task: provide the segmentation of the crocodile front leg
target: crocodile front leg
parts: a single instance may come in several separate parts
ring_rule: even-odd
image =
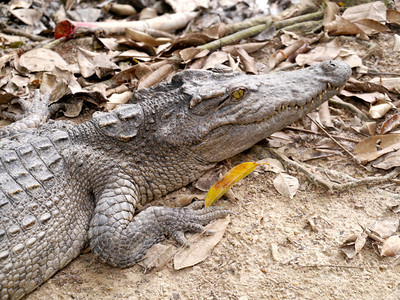
[[[184,236],[184,232],[201,232],[204,230],[203,226],[213,220],[224,217],[230,213],[230,211],[214,207],[196,210],[191,208],[150,207],[142,211],[134,217],[135,207],[135,203],[138,203],[136,188],[126,180],[117,180],[108,186],[101,194],[96,204],[95,213],[91,221],[89,233],[90,245],[94,253],[98,256],[100,260],[116,267],[129,267],[141,260],[149,248],[153,245],[163,240],[167,237],[171,237],[181,244],[185,244],[186,240]],[[121,183],[126,183],[122,188]]]

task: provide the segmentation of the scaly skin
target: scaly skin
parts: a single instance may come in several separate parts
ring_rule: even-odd
[[[2,299],[18,299],[30,292],[75,258],[88,244],[101,261],[120,267],[128,267],[139,261],[151,246],[167,237],[172,237],[181,243],[185,242],[184,231],[203,231],[203,226],[212,220],[227,215],[229,211],[215,207],[197,210],[186,208],[148,207],[135,214],[146,203],[195,180],[218,162],[244,150],[302,117],[338,92],[350,75],[350,69],[346,63],[328,61],[303,70],[265,75],[250,76],[241,74],[216,74],[205,71],[186,70],[174,77],[171,82],[136,93],[131,104],[123,105],[108,113],[96,113],[91,121],[75,126],[57,122],[50,122],[33,131],[11,136],[0,142],[0,289]]]

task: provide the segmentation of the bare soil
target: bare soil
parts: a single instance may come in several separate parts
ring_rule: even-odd
[[[352,188],[344,192],[330,193],[312,184],[303,176],[292,170],[288,172],[300,180],[300,189],[292,200],[279,195],[271,183],[276,175],[261,170],[252,174],[233,187],[236,200],[221,199],[218,204],[236,212],[221,241],[205,261],[193,267],[175,271],[171,262],[160,269],[145,273],[140,265],[125,269],[112,268],[97,261],[91,253],[82,254],[68,266],[28,296],[29,300],[42,299],[258,299],[400,299],[400,266],[397,258],[382,258],[371,248],[364,248],[354,259],[349,260],[341,253],[340,246],[350,235],[363,231],[359,225],[370,226],[379,218],[396,217],[387,207],[400,203],[395,183]],[[398,67],[399,55],[390,51],[392,46],[389,34],[381,35],[374,42],[380,44],[379,51],[368,58],[366,64],[373,65],[381,72],[394,72],[393,63]],[[374,172],[368,174],[343,154],[311,161],[312,164],[328,169],[333,169],[354,176],[373,176]],[[305,141],[300,138],[293,147],[299,154],[307,148],[312,148],[315,141]],[[237,159],[260,158],[260,153],[265,146],[256,148]],[[349,125],[354,117],[348,112],[339,116]],[[338,117],[335,109],[333,118]],[[235,165],[230,161],[227,166]],[[315,225],[310,227],[310,220]],[[360,52],[365,52],[365,46]]]

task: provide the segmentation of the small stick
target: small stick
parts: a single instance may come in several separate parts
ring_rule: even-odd
[[[308,115],[306,116],[323,131],[328,137],[344,151],[350,156],[360,165],[360,160],[349,151],[342,145],[331,135],[317,122],[312,118]]]
[[[48,38],[37,35],[31,34],[26,32],[22,30],[10,28],[6,28],[2,30],[5,34],[6,33],[18,36],[22,36],[34,41],[41,41],[48,40]]]
[[[290,126],[288,126],[284,128],[287,129],[295,131],[299,131],[303,132],[317,135],[321,136],[325,136],[325,133],[315,132],[311,130],[296,127]],[[344,137],[339,136],[335,135],[332,135],[334,138],[339,139],[356,143],[359,143],[360,141],[355,139]]]

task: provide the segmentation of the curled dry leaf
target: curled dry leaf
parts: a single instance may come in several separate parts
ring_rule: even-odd
[[[335,19],[335,15],[339,15],[340,13],[340,8],[338,4],[334,2],[328,1],[330,2],[326,2],[326,6],[324,14],[323,23],[324,26],[329,23],[333,21]]]
[[[351,22],[340,16],[336,15],[335,20],[329,23],[324,26],[325,30],[330,34],[328,35],[360,35],[360,39],[368,40],[368,36],[355,24]]]
[[[400,25],[400,12],[396,10],[390,9],[389,9],[386,11],[387,15],[387,21],[390,23],[394,23]]]
[[[349,259],[353,259],[365,245],[368,235],[364,232],[359,235],[354,234],[345,241],[340,247],[342,251]]]
[[[305,41],[301,40],[297,41],[296,41],[289,46],[282,50],[279,50],[274,53],[270,56],[268,64],[271,69],[275,68],[278,64],[285,60],[299,49],[305,45]]]
[[[396,113],[398,114],[393,115],[385,121],[382,125],[380,133],[382,135],[391,131],[396,128],[400,125],[400,113]]]
[[[298,179],[294,177],[284,173],[281,173],[274,179],[273,184],[276,190],[282,195],[291,199],[293,198],[297,191],[299,187],[299,183]]]
[[[238,48],[240,49],[237,49],[240,58],[243,65],[243,67],[246,73],[256,74],[255,65],[255,61],[253,57],[249,56],[247,52],[242,48]]]
[[[379,100],[375,104],[371,106],[369,112],[370,116],[374,119],[377,119],[382,117],[389,111],[393,108],[396,108],[393,103],[385,99],[377,99]],[[385,95],[386,97],[384,98],[389,98]]]
[[[212,205],[220,198],[237,182],[244,178],[248,175],[255,169],[258,164],[254,162],[246,162],[238,165],[231,169],[224,175],[222,179],[216,182],[209,190],[206,196],[205,203],[205,207],[208,207]]]
[[[168,38],[155,38],[148,34],[140,31],[129,28],[125,28],[127,37],[137,42],[142,42],[150,46],[157,46],[168,43],[172,42],[172,39]]]
[[[173,65],[169,64],[167,64],[162,66],[158,69],[152,73],[147,76],[143,77],[139,82],[137,89],[147,88],[152,86],[158,83],[170,73],[173,69]]]
[[[356,97],[362,100],[371,104],[376,103],[378,99],[383,99],[386,97],[385,94],[379,93],[380,92],[362,93],[356,93],[350,92],[346,90],[344,90],[340,93],[343,95],[347,97]]]
[[[381,256],[385,256],[392,257],[396,256],[400,254],[400,237],[396,235],[390,237],[385,240],[382,246],[381,252]]]

